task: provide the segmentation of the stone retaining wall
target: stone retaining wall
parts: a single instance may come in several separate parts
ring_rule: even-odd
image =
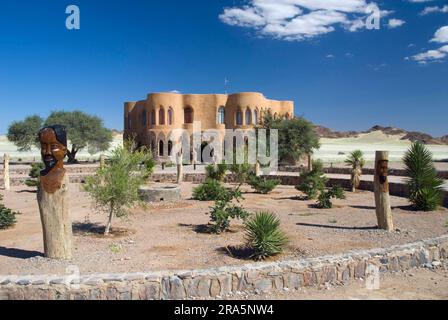
[[[296,175],[296,176],[282,174],[268,176],[272,179],[278,179],[281,181],[281,185],[297,186],[300,182],[300,177]],[[390,195],[402,197],[408,197],[409,191],[405,184],[397,183],[389,183]],[[177,179],[177,175],[174,173],[156,173],[152,175],[152,181],[162,183],[176,183]],[[183,181],[186,182],[190,182],[196,184],[204,183],[206,177],[205,173],[185,173]],[[351,184],[349,179],[337,178],[329,178],[328,185],[337,184],[347,189],[351,189]],[[89,174],[70,174],[69,179],[70,183],[83,183],[85,179]],[[359,189],[373,192],[374,188],[373,181],[362,180]],[[11,186],[18,186],[23,185],[26,178],[24,177],[13,177],[10,182]],[[443,202],[443,206],[448,208],[448,191],[442,191]],[[226,175],[225,182],[230,183],[235,182],[234,175]],[[0,186],[3,185],[3,181],[0,177]]]
[[[359,250],[337,255],[325,256],[317,258],[301,259],[268,263],[258,263],[213,269],[170,272],[135,273],[123,274],[105,274],[87,275],[68,281],[62,276],[0,276],[0,299],[20,300],[24,299],[119,300],[162,300],[171,299],[176,300],[192,298],[213,298],[228,297],[238,293],[272,292],[278,290],[295,290],[306,287],[315,287],[327,284],[348,284],[354,279],[364,279],[373,275],[371,270],[376,270],[380,273],[402,271],[418,267],[431,267],[439,265],[448,258],[448,234],[437,238],[404,245],[399,245],[384,249]]]
[[[324,167],[324,173],[331,174],[344,174],[351,175],[351,169],[347,167]],[[306,170],[306,167],[289,166],[285,166],[279,165],[279,171],[284,172],[302,172]],[[389,176],[407,176],[405,169],[399,169],[389,168]],[[374,175],[374,168],[363,168],[363,175]],[[448,179],[448,171],[444,171],[438,170],[438,176],[443,179]]]

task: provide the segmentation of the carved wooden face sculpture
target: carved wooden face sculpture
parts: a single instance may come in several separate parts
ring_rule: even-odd
[[[62,142],[58,140],[58,137],[54,128],[48,127],[40,131],[39,136],[40,141],[41,145],[41,151],[42,159],[45,165],[45,170],[40,174],[45,175],[54,169],[63,169],[63,161],[67,153],[67,148],[63,140]]]
[[[387,182],[388,172],[388,161],[386,160],[382,160],[378,162],[377,166],[377,176],[378,174],[380,184],[382,185]]]

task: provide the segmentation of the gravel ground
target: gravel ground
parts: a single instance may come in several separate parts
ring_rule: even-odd
[[[182,188],[184,198],[182,202],[174,204],[150,205],[146,208],[135,208],[127,220],[115,220],[116,235],[105,238],[97,232],[106,221],[106,216],[94,212],[91,202],[85,193],[80,191],[80,185],[70,185],[71,213],[75,228],[74,247],[74,262],[51,261],[42,257],[43,248],[41,227],[35,193],[27,187],[13,188],[10,192],[0,191],[4,196],[4,203],[9,207],[20,212],[17,225],[12,229],[0,231],[0,274],[43,274],[64,273],[67,265],[78,265],[83,274],[103,272],[128,272],[206,268],[247,263],[252,261],[237,258],[229,254],[227,247],[240,246],[244,243],[244,231],[241,221],[233,221],[231,231],[220,235],[213,235],[202,232],[209,219],[207,214],[212,203],[190,200],[193,184],[185,183]],[[276,213],[282,221],[282,228],[288,235],[290,242],[285,252],[274,259],[288,259],[346,252],[353,249],[364,249],[390,246],[438,236],[447,232],[448,210],[444,209],[430,213],[411,211],[405,198],[391,197],[396,231],[391,233],[376,229],[376,222],[373,193],[367,192],[347,193],[347,199],[335,201],[335,207],[326,211],[312,207],[313,202],[300,200],[299,194],[293,187],[280,186],[271,195],[258,195],[245,188],[243,205],[249,211],[269,210]]]

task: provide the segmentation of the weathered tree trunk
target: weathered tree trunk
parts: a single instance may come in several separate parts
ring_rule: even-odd
[[[78,151],[75,146],[73,146],[71,151],[67,151],[67,155],[68,159],[67,162],[73,164],[73,163],[77,163],[76,156],[76,155]]]
[[[310,154],[308,154],[308,169],[310,172],[313,168],[312,163],[312,155]]]
[[[10,179],[9,164],[10,158],[8,154],[4,154],[3,172],[4,186],[5,190],[10,190]]]
[[[394,227],[393,226],[392,214],[391,210],[389,190],[389,185],[387,176],[388,174],[388,151],[376,151],[375,169],[374,182],[374,187],[376,210],[377,219],[378,223],[378,227],[385,230],[392,231]]]
[[[41,219],[42,223],[44,243],[45,257],[53,259],[68,260],[72,260],[72,224],[69,212],[69,204],[68,189],[69,185],[68,176],[66,173],[62,182],[62,187],[54,193],[47,193],[41,185],[39,187],[37,196]]]

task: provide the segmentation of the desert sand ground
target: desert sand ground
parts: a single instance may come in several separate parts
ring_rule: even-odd
[[[0,231],[0,274],[44,274],[63,273],[68,264],[78,265],[82,273],[111,272],[153,271],[167,269],[174,270],[244,264],[252,261],[238,258],[238,250],[244,243],[244,233],[241,221],[233,221],[231,231],[220,235],[215,235],[204,232],[204,226],[209,222],[208,209],[213,203],[190,200],[194,185],[187,183],[182,186],[184,201],[174,204],[150,205],[146,208],[134,208],[128,220],[115,220],[115,227],[127,229],[116,237],[103,238],[99,233],[107,217],[95,212],[86,194],[80,190],[80,185],[74,184],[70,185],[71,209],[75,232],[75,259],[70,263],[50,261],[43,258],[42,234],[35,193],[28,187],[15,187],[10,192],[0,191],[4,196],[4,204],[20,213],[17,225],[12,229]],[[283,229],[288,235],[290,242],[284,254],[274,259],[290,259],[345,252],[351,250],[384,247],[433,237],[447,233],[448,210],[443,208],[435,212],[428,213],[411,211],[405,198],[392,197],[393,214],[397,231],[390,233],[376,229],[373,193],[369,192],[347,193],[347,200],[335,200],[335,207],[329,210],[315,209],[312,201],[300,201],[298,191],[288,186],[279,186],[271,195],[256,195],[246,187],[242,205],[251,212],[266,210],[276,213],[281,219]]]

